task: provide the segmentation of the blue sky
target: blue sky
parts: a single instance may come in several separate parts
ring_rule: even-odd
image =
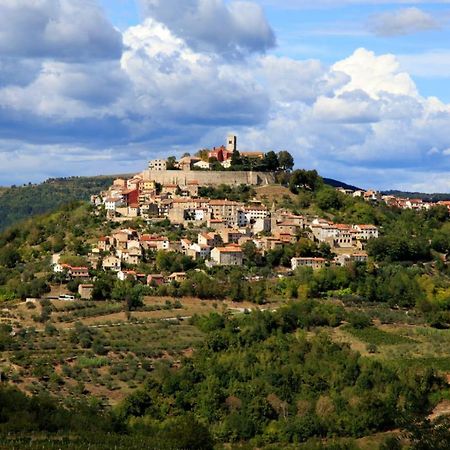
[[[0,185],[40,181],[48,177],[122,172],[142,170],[148,159],[221,144],[229,131],[237,133],[241,149],[286,149],[295,155],[297,167],[317,168],[323,175],[366,187],[450,192],[450,2],[362,0],[258,0],[238,1],[216,0],[78,0],[4,0],[0,5]]]

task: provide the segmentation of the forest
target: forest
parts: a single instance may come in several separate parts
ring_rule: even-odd
[[[91,195],[96,194],[110,185],[113,181],[113,177],[101,176],[96,177],[83,177],[53,178],[39,184],[31,184],[20,186],[14,186],[0,190],[0,210],[2,213],[0,216],[0,231],[18,222],[31,216],[50,212],[72,201],[81,200],[88,201]]]

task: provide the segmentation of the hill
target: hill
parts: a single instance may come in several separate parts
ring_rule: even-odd
[[[110,185],[115,177],[113,176],[98,176],[94,177],[80,177],[58,178],[49,179],[40,184],[31,184],[19,187],[13,186],[9,188],[0,188],[0,210],[2,213],[0,216],[0,230],[4,230],[9,226],[21,220],[37,214],[43,214],[54,210],[63,205],[73,201],[84,200],[88,200],[92,194],[96,194],[103,189]]]
[[[361,188],[359,187],[354,186],[341,181],[329,178],[323,178],[324,183],[328,185],[336,188],[340,187],[346,189],[357,190],[361,190]]]
[[[428,193],[412,192],[393,190],[383,191],[383,195],[393,195],[397,197],[410,198],[414,198],[421,199],[425,201],[430,201],[434,202],[441,201],[450,201],[450,193]]]

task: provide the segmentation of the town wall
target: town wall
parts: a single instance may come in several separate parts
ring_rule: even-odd
[[[197,171],[193,170],[189,171],[173,170],[145,170],[143,173],[144,180],[152,180],[164,185],[168,185],[173,184],[181,187],[193,182],[198,182],[199,185],[203,185],[216,186],[221,184],[234,185],[239,185],[243,184],[250,185],[266,185],[275,183],[275,174],[270,172],[255,172],[233,171]]]

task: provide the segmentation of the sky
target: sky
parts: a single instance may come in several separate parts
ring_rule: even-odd
[[[143,170],[150,159],[221,145],[229,132],[237,135],[240,150],[288,150],[293,154],[298,168],[316,169],[323,175],[365,188],[409,190],[427,192],[450,192],[450,1],[318,0],[27,0],[1,0],[0,5],[0,185],[40,182],[50,177],[137,172]]]

